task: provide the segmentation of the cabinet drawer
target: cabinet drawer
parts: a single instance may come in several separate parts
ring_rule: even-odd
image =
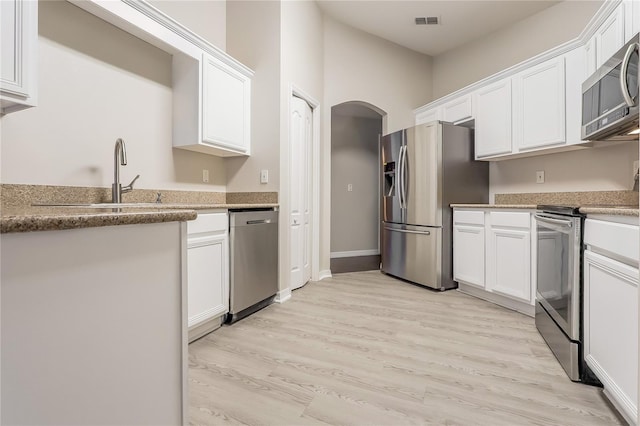
[[[531,225],[529,212],[490,212],[490,220],[491,226],[499,226],[510,227],[523,228],[530,229]]]
[[[468,224],[484,226],[485,211],[466,211],[454,210],[454,223],[459,224]]]
[[[628,259],[637,263],[639,259],[639,250],[638,243],[640,236],[639,227],[637,226],[592,219],[587,219],[585,223],[585,229],[584,238],[585,244],[593,247]]]
[[[195,220],[187,222],[187,230],[188,234],[192,234],[208,232],[225,232],[228,228],[228,217],[226,213],[210,213],[208,214],[198,214],[198,216]]]

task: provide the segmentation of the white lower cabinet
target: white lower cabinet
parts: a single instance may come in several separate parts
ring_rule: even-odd
[[[459,290],[521,312],[533,317],[535,298],[535,272],[532,266],[535,261],[532,246],[534,229],[530,211],[463,210],[454,209],[453,242],[453,263],[454,279],[459,285]]]
[[[584,348],[585,360],[593,372],[602,382],[607,396],[630,424],[636,424],[637,418],[638,388],[638,287],[639,275],[637,253],[638,226],[609,223],[605,221],[592,221],[588,218],[585,230],[585,241],[587,248],[584,254]],[[624,241],[630,235],[635,235],[635,242]],[[627,256],[632,253],[632,258]]]
[[[487,230],[487,290],[528,303],[531,302],[531,221],[529,212],[489,212],[490,221]]]
[[[198,218],[194,221],[188,223],[187,252],[188,323],[190,341],[196,339],[220,326],[223,317],[229,310],[228,243],[228,218],[227,213],[199,213]]]
[[[484,211],[454,211],[453,241],[454,247],[453,272],[454,276],[454,280],[463,282],[483,288],[485,285],[485,242]]]

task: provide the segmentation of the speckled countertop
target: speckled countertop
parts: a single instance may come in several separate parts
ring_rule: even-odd
[[[600,215],[609,215],[632,216],[640,216],[640,209],[635,206],[606,206],[608,207],[600,206],[582,206],[579,211],[584,214],[589,215],[597,214]]]
[[[450,206],[453,208],[492,208],[503,209],[531,209],[535,210],[538,206],[534,204],[451,204]]]
[[[452,208],[530,209],[535,210],[538,205],[563,205],[580,207],[580,212],[584,214],[635,216],[639,215],[638,203],[639,199],[638,192],[627,190],[617,191],[595,191],[573,192],[529,193],[495,194],[495,204],[450,204]]]

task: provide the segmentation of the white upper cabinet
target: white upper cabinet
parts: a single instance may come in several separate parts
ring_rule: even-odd
[[[497,83],[480,89],[474,94],[473,101],[476,108],[475,127],[475,147],[476,157],[483,157],[511,153],[512,149],[512,111],[511,100],[512,94],[511,79],[505,79]]]
[[[1,0],[0,5],[0,39],[1,45],[0,50],[1,54],[0,65],[0,106],[3,114],[15,111],[36,105],[37,81],[38,17],[38,5],[36,0]]]
[[[624,0],[625,16],[625,43],[631,40],[631,38],[638,34],[640,31],[640,1],[636,0]]]
[[[251,81],[248,75],[244,74],[211,56],[205,54],[202,63],[203,92],[202,107],[203,126],[202,133],[204,142],[226,147],[248,155],[250,146],[250,115]]]
[[[565,143],[565,62],[564,57],[558,57],[528,69],[516,75],[513,80],[514,102],[513,115],[514,131],[514,140],[518,151],[528,150],[561,144]]]
[[[564,55],[565,65],[565,106],[566,144],[569,145],[584,143],[581,139],[582,109],[582,82],[588,77],[587,72],[587,51],[581,48],[576,48]]]
[[[431,108],[433,109],[426,110],[416,114],[415,121],[416,125],[428,123],[435,121],[442,120],[441,113],[442,112],[441,108]]]
[[[473,118],[472,103],[472,97],[471,94],[462,96],[447,103],[442,106],[442,120],[446,122],[450,122],[455,124],[467,121]]]
[[[607,60],[623,46],[625,42],[625,29],[624,4],[620,4],[596,32],[595,36],[596,48],[596,66],[599,67],[604,64]]]
[[[585,44],[584,49],[586,57],[586,62],[585,66],[586,70],[586,77],[591,76],[595,72],[597,68],[596,45],[596,37],[594,36]]]
[[[201,61],[185,55],[173,54],[173,145],[176,147],[223,157],[246,155],[250,155],[250,136],[251,80],[252,72],[230,58],[226,61],[208,54],[204,54]]]

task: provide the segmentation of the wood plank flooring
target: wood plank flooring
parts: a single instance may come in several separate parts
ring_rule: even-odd
[[[571,383],[536,330],[533,319],[456,291],[434,292],[371,271],[341,274],[295,291],[291,300],[281,305],[275,304],[231,326],[223,328],[190,345],[189,391],[190,395],[190,423],[196,425],[406,425],[610,425],[624,423],[606,402],[600,388]]]

